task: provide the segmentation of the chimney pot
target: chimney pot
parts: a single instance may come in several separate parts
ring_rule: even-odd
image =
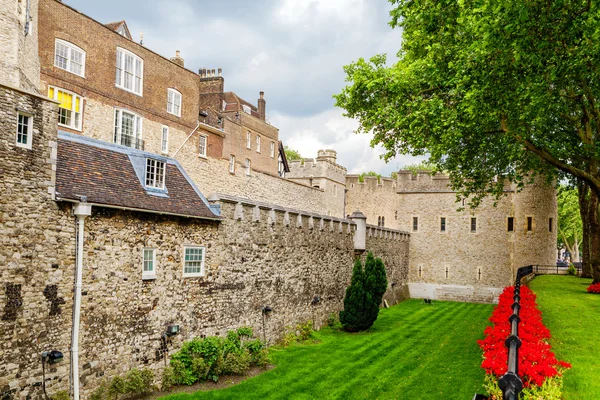
[[[264,99],[264,93],[265,92],[261,91],[259,93],[260,97],[258,100],[258,108],[259,118],[264,121],[266,120],[266,102]]]
[[[176,50],[176,57],[180,57],[180,50]]]
[[[212,77],[215,77],[216,76],[215,71],[215,69],[212,69]]]
[[[218,71],[218,76],[222,76],[222,68],[219,68]]]

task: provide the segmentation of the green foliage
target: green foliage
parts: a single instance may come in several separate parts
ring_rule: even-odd
[[[107,392],[109,396],[116,399],[120,397],[120,395],[127,393],[127,387],[126,382],[123,378],[119,376],[115,376],[110,382],[108,387]]]
[[[569,275],[574,275],[576,274],[576,270],[574,265],[571,263],[568,268],[567,271]]]
[[[413,164],[405,166],[401,169],[411,171],[414,176],[415,176],[419,173],[417,172],[435,172],[436,168],[434,164],[430,163],[428,161],[424,161],[418,164]]]
[[[163,371],[163,375],[161,385],[161,390],[164,391],[168,390],[179,383],[177,383],[177,378],[175,373],[175,369],[171,366],[166,366]],[[93,400],[100,400],[100,398],[96,399]]]
[[[70,397],[67,391],[63,390],[58,392],[50,398],[53,400],[70,400]]]
[[[559,249],[566,247],[571,254],[572,260],[578,252],[578,246],[583,236],[583,226],[580,211],[578,192],[577,189],[564,186],[560,186],[557,193],[558,215],[558,227],[557,246]]]
[[[330,313],[327,319],[327,326],[332,327],[330,328],[338,330],[342,328],[342,326],[339,319],[339,315],[335,313]]]
[[[533,384],[528,387],[523,389],[519,398],[525,400],[537,400],[541,399],[548,400],[563,400],[563,395],[562,391],[563,383],[563,376],[556,376],[551,378],[547,378],[541,387]],[[503,399],[502,392],[498,386],[498,383],[494,376],[488,374],[485,378],[484,388],[490,397],[496,396],[497,399]]]
[[[369,172],[359,174],[358,177],[358,181],[362,183],[364,180],[365,176],[373,176],[377,177],[379,184],[381,181],[381,174],[379,174],[373,171],[369,171]]]
[[[250,367],[251,363],[251,357],[249,352],[230,352],[224,357],[222,371],[223,375],[243,375],[247,372]]]
[[[252,364],[263,367],[268,363],[268,351],[265,344],[258,339],[249,340],[254,335],[251,327],[242,327],[236,330],[228,331],[226,338],[211,337],[201,338],[195,338],[183,344],[180,350],[171,355],[170,366],[164,371],[162,387],[168,388],[174,385],[191,385],[196,382],[207,380],[218,381],[220,376],[229,374],[244,375]]]
[[[125,378],[125,392],[132,394],[142,394],[149,393],[153,390],[153,386],[154,376],[152,371],[147,369],[139,370],[134,368],[128,372]]]
[[[295,327],[289,326],[286,327],[286,332],[282,340],[282,346],[286,347],[294,343],[303,342],[312,338],[314,332],[312,322],[310,320],[304,323],[298,323]]]
[[[299,160],[303,159],[303,158],[298,151],[295,150],[288,147],[289,146],[284,146],[284,152],[286,157],[288,161]]]
[[[394,179],[395,180],[397,179],[398,175],[398,173],[397,172],[393,172],[390,174],[390,178]]]
[[[352,332],[362,331],[371,327],[377,318],[379,311],[379,306],[387,288],[387,281],[385,268],[380,258],[375,259],[370,251],[366,257],[364,270],[360,258],[355,261],[352,275],[351,284],[347,287],[344,302],[344,309],[339,313],[341,323],[345,330]]]

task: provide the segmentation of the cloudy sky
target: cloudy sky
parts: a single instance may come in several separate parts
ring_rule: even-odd
[[[226,91],[234,91],[243,98],[256,104],[259,92],[264,90],[267,103],[267,114],[272,124],[280,129],[280,139],[288,146],[299,151],[305,157],[315,157],[318,149],[330,148],[338,151],[338,162],[354,173],[372,170],[387,175],[405,165],[418,162],[410,157],[400,157],[386,164],[379,158],[383,150],[369,147],[370,135],[354,133],[358,123],[342,116],[342,110],[334,106],[333,94],[340,92],[344,85],[345,76],[343,66],[362,57],[368,58],[376,54],[385,53],[393,60],[400,46],[401,32],[390,28],[388,24],[391,5],[385,0],[139,0],[116,1],[63,0],[67,4],[103,23],[126,20],[134,39],[139,40],[140,32],[144,32],[144,45],[164,56],[171,57],[179,50],[188,68],[196,71],[200,68],[223,68]]]

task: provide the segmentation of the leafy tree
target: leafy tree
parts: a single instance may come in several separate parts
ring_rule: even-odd
[[[417,175],[418,172],[424,171],[431,172],[435,172],[436,168],[434,164],[433,164],[429,162],[425,161],[418,164],[413,164],[405,166],[401,169],[410,171],[414,174],[412,175]]]
[[[579,261],[579,246],[583,233],[583,229],[579,206],[579,199],[577,189],[563,186],[560,185],[557,198],[558,202],[558,248],[566,247],[570,254],[572,261]]]
[[[347,287],[344,302],[344,309],[339,313],[340,320],[345,330],[352,332],[356,332],[365,330],[371,327],[377,318],[381,302],[387,288],[387,281],[385,269],[383,263],[378,257],[376,260],[370,251],[367,256],[364,270],[360,259],[356,259],[354,266],[350,285]]]
[[[300,160],[303,158],[297,150],[292,149],[287,146],[284,146],[284,150],[286,157],[288,161],[299,160]]]
[[[449,171],[453,188],[475,206],[487,195],[502,196],[504,181],[497,176],[505,177],[520,187],[536,176],[551,180],[565,177],[581,188],[586,207],[581,207],[584,224],[584,254],[590,264],[595,282],[600,281],[600,144],[600,3],[582,0],[547,1],[493,0],[390,0],[393,4],[391,26],[401,28],[403,35],[399,59],[394,65],[388,66],[384,55],[375,56],[368,61],[361,59],[345,67],[349,84],[336,98],[336,104],[360,122],[359,131],[374,133],[372,145],[381,144],[385,150],[384,158],[389,160],[397,154],[428,155],[437,169]]]
[[[369,172],[360,173],[358,178],[359,182],[364,182],[364,177],[367,176],[373,176],[378,178],[378,183],[380,182],[381,178],[381,174],[379,174],[373,171],[369,171]]]

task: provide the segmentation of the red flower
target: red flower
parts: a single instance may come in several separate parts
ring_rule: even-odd
[[[598,282],[598,283],[590,285],[587,289],[588,292],[591,293],[599,293],[600,295],[600,282]]]
[[[557,360],[547,340],[550,338],[550,331],[543,325],[541,313],[535,301],[535,295],[528,287],[521,287],[520,311],[519,336],[522,342],[519,352],[519,374],[527,388],[531,383],[541,386],[546,378],[558,375],[561,369],[571,368],[571,364]],[[511,325],[509,321],[512,310],[514,287],[507,287],[499,297],[499,303],[495,308],[490,318],[493,325],[486,328],[484,332],[485,338],[477,342],[484,352],[482,366],[488,374],[492,374],[499,378],[507,371],[508,350],[504,343],[507,338],[511,333]],[[600,284],[598,290],[600,294]]]

